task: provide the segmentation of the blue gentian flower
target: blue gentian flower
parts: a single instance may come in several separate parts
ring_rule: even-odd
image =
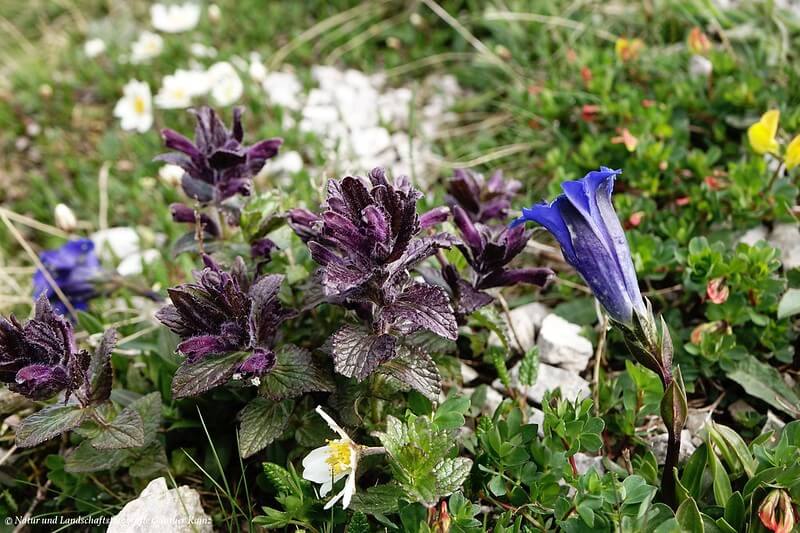
[[[58,286],[76,310],[84,310],[88,309],[88,301],[96,295],[94,282],[101,272],[100,262],[94,250],[94,243],[88,239],[76,239],[68,242],[58,249],[41,252],[40,260]],[[37,270],[33,276],[34,298],[38,299],[42,294],[51,302],[53,309],[57,314],[66,315],[68,311],[64,303],[60,301],[55,291],[41,270]]]
[[[562,186],[564,193],[550,203],[545,202],[523,209],[523,215],[512,222],[512,227],[530,221],[541,223],[559,242],[565,258],[581,275],[610,317],[618,322],[629,325],[633,322],[633,312],[645,316],[646,308],[640,292],[627,240],[611,201],[615,178],[621,171],[602,167],[597,171],[589,172],[583,179],[565,182]]]

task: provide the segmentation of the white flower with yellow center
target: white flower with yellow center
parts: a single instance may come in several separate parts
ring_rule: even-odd
[[[191,106],[193,97],[207,93],[209,86],[208,77],[205,71],[186,70],[178,69],[173,74],[165,76],[162,81],[162,86],[155,97],[155,103],[157,107],[165,109],[179,109]]]
[[[133,43],[131,51],[131,62],[135,64],[146,62],[155,57],[161,54],[164,45],[163,38],[159,35],[155,33],[147,31],[143,31],[137,40]]]
[[[135,130],[139,132],[145,132],[152,126],[153,120],[151,94],[149,86],[146,82],[141,82],[137,80],[131,80],[123,87],[123,97],[116,103],[113,114],[120,119],[122,129],[127,130]]]
[[[211,96],[215,103],[220,106],[227,106],[233,104],[242,96],[243,90],[243,84],[235,68],[229,62],[217,62],[208,69],[207,74],[209,84],[211,92]]]
[[[179,33],[193,29],[198,24],[201,12],[199,4],[189,2],[182,5],[172,4],[174,5],[155,4],[150,7],[151,23],[156,30],[168,33]]]
[[[94,38],[89,40],[84,43],[84,52],[88,58],[93,58],[103,53],[106,49],[106,43],[102,39],[98,38]]]
[[[347,478],[343,489],[325,504],[324,508],[329,509],[341,499],[344,508],[348,507],[356,488],[356,470],[359,459],[366,455],[385,452],[384,447],[366,447],[353,442],[347,434],[321,407],[317,406],[316,411],[327,423],[332,430],[339,435],[340,439],[328,440],[326,445],[312,450],[303,460],[303,478],[312,482],[321,484],[319,496],[324,497],[332,490],[333,485],[346,476]]]

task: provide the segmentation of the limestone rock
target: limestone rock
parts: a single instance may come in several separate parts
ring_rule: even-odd
[[[758,242],[767,239],[768,230],[766,226],[762,225],[759,225],[748,230],[741,235],[738,240],[738,243],[743,243],[752,246]]]
[[[535,330],[541,326],[546,316],[550,314],[551,310],[543,304],[537,302],[533,302],[516,308],[509,312],[510,320],[513,330],[509,326],[509,333],[511,346],[524,353],[531,349],[535,344]],[[501,345],[500,340],[495,333],[491,333],[488,341],[490,345],[497,346]],[[508,326],[507,317],[503,316],[504,320]]]
[[[602,462],[604,457],[600,456],[592,456],[578,451],[574,456],[576,466],[579,474],[583,475],[591,469],[593,469],[601,476],[606,472]]]
[[[155,531],[162,533],[212,533],[212,519],[204,513],[198,492],[187,486],[181,486],[176,489],[168,489],[165,478],[161,477],[150,482],[137,498],[127,503],[119,513],[109,521],[108,533],[149,533]]]
[[[666,457],[668,434],[664,432],[651,437],[649,440],[652,452],[653,452],[659,465],[664,465]],[[679,454],[679,463],[685,462],[694,452],[696,448],[692,442],[691,433],[687,430],[681,431],[681,444]]]
[[[556,365],[573,372],[580,372],[584,370],[593,354],[592,343],[581,335],[581,327],[566,320],[555,314],[551,313],[545,317],[541,325],[538,341],[540,360],[545,363]]]
[[[589,383],[576,373],[542,363],[539,367],[537,382],[531,387],[526,387],[526,393],[528,398],[536,403],[541,404],[545,392],[559,388],[561,389],[562,397],[571,401],[576,399],[590,397]],[[519,364],[509,371],[512,387],[519,388],[518,379]],[[493,382],[493,386],[499,390],[505,389],[499,379]]]
[[[775,225],[769,237],[769,243],[781,251],[781,259],[785,270],[800,267],[800,227],[794,223],[784,223]]]

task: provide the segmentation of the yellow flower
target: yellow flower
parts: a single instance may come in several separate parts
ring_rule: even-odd
[[[791,170],[791,169],[800,164],[800,135],[797,135],[789,144],[786,151],[785,158],[785,162],[787,169]]]
[[[747,132],[749,141],[752,148],[756,153],[763,154],[770,152],[776,152],[778,148],[778,144],[776,138],[780,114],[779,110],[770,110],[763,114],[759,121],[753,124],[749,127]]]
[[[644,44],[642,40],[637,38],[631,39],[621,37],[616,40],[615,47],[615,51],[618,58],[625,62],[635,60],[638,56],[640,52],[644,47]]]
[[[694,27],[690,32],[687,41],[688,48],[691,53],[697,55],[706,55],[711,49],[712,45],[707,35],[698,27]]]

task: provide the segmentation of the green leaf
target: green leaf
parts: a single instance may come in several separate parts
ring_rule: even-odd
[[[281,494],[293,494],[293,484],[291,474],[283,467],[274,463],[265,462],[262,465],[265,475],[270,482],[277,490]]]
[[[183,362],[174,375],[172,382],[172,393],[176,399],[201,394],[229,380],[235,371],[236,367],[250,354],[246,352],[235,352],[221,356],[210,355],[200,361],[193,363]]]
[[[103,323],[96,317],[88,312],[79,310],[77,313],[77,321],[79,326],[84,330],[91,335],[100,333],[104,331]]]
[[[367,514],[388,514],[397,512],[400,501],[404,493],[402,489],[398,486],[393,484],[385,484],[371,487],[364,491],[357,491],[354,495],[351,501],[350,508],[357,511]]]
[[[18,447],[31,447],[76,427],[83,421],[87,413],[77,405],[73,404],[63,405],[58,404],[48,406],[24,419],[16,430],[16,443]]]
[[[111,449],[134,448],[143,446],[145,442],[144,424],[143,419],[139,412],[134,407],[127,407],[107,426],[100,426],[98,435],[91,440],[92,446],[97,449]]]
[[[790,288],[786,292],[782,297],[778,306],[777,317],[780,319],[788,317],[800,313],[800,289]]]
[[[335,371],[347,377],[352,377],[361,381],[371,374],[383,363],[395,357],[397,337],[387,334],[377,335],[362,325],[345,324],[330,337]]]
[[[441,497],[450,495],[461,487],[469,474],[472,466],[472,461],[464,457],[458,457],[453,459],[445,459],[433,470],[433,474],[436,479],[438,495]]]
[[[696,503],[693,498],[689,498],[680,504],[676,513],[676,519],[683,533],[704,533],[704,527],[703,520]]]
[[[484,307],[474,312],[470,315],[470,319],[475,321],[480,325],[488,329],[497,335],[506,353],[510,352],[510,346],[508,334],[508,326],[496,309],[492,307]]]
[[[111,364],[111,353],[116,343],[116,331],[112,329],[108,329],[104,334],[100,342],[92,355],[88,371],[90,385],[89,394],[89,400],[92,405],[97,405],[109,399],[111,392],[113,381],[113,372]]]
[[[523,386],[532,387],[536,382],[538,377],[539,363],[540,363],[538,346],[535,346],[527,351],[520,363],[518,374],[519,383]]]
[[[774,407],[794,416],[800,416],[800,398],[784,381],[779,371],[773,367],[760,361],[748,353],[740,360],[735,362],[727,374],[729,378],[742,386],[747,393],[768,403]]]
[[[134,477],[147,478],[152,478],[157,474],[168,471],[169,464],[164,447],[159,440],[155,440],[148,445],[140,449],[130,450],[131,458],[129,469],[130,475]]]
[[[469,410],[471,402],[469,397],[462,396],[458,396],[447,399],[436,411],[433,417],[433,422],[440,430],[457,429],[461,427],[465,424],[464,414]]]
[[[737,491],[733,493],[725,505],[724,518],[727,523],[735,530],[737,531],[741,529],[744,523],[746,510],[744,500],[740,492]]]
[[[157,438],[159,429],[160,429],[162,420],[162,407],[161,396],[159,392],[152,392],[133,401],[128,407],[137,411],[143,420],[144,438],[144,445],[147,446]]]
[[[681,373],[680,368],[676,366],[672,381],[666,389],[663,396],[660,407],[662,419],[667,427],[672,429],[675,435],[679,435],[684,427],[686,419],[688,415],[688,409],[685,390]]]
[[[711,451],[707,455],[709,468],[711,472],[713,481],[713,491],[715,499],[717,505],[724,507],[731,496],[732,492],[730,479],[724,467],[716,456],[715,452]]]
[[[256,239],[263,237],[284,223],[284,219],[276,215],[280,209],[280,203],[279,198],[274,192],[266,191],[256,196],[251,197],[241,212],[239,223],[246,241],[250,242]]]
[[[400,346],[397,351],[397,357],[384,363],[378,368],[379,372],[390,376],[410,388],[419,392],[431,401],[437,401],[441,388],[441,378],[436,364],[430,356],[422,350],[412,347]]]
[[[367,517],[363,512],[356,511],[353,515],[346,529],[346,533],[371,533],[371,528]]]
[[[707,461],[707,448],[705,444],[701,444],[692,455],[687,462],[683,470],[683,473],[680,479],[681,484],[692,498],[699,498],[702,487],[702,483],[703,475]]]
[[[120,467],[131,458],[131,452],[127,449],[117,449],[99,450],[93,447],[88,440],[81,443],[79,446],[66,456],[65,461],[65,471],[72,473],[86,473],[107,470],[111,470]]]
[[[289,418],[294,406],[294,400],[286,400],[279,402],[275,402],[262,398],[255,398],[240,412],[241,425],[239,432],[239,448],[241,457],[246,458],[258,452],[272,442],[282,434],[288,423]]]
[[[316,391],[333,392],[334,384],[330,376],[315,365],[310,353],[306,350],[293,345],[284,345],[276,350],[276,364],[268,373],[261,377],[261,384],[259,388],[259,394],[273,400],[296,397],[307,392]]]

